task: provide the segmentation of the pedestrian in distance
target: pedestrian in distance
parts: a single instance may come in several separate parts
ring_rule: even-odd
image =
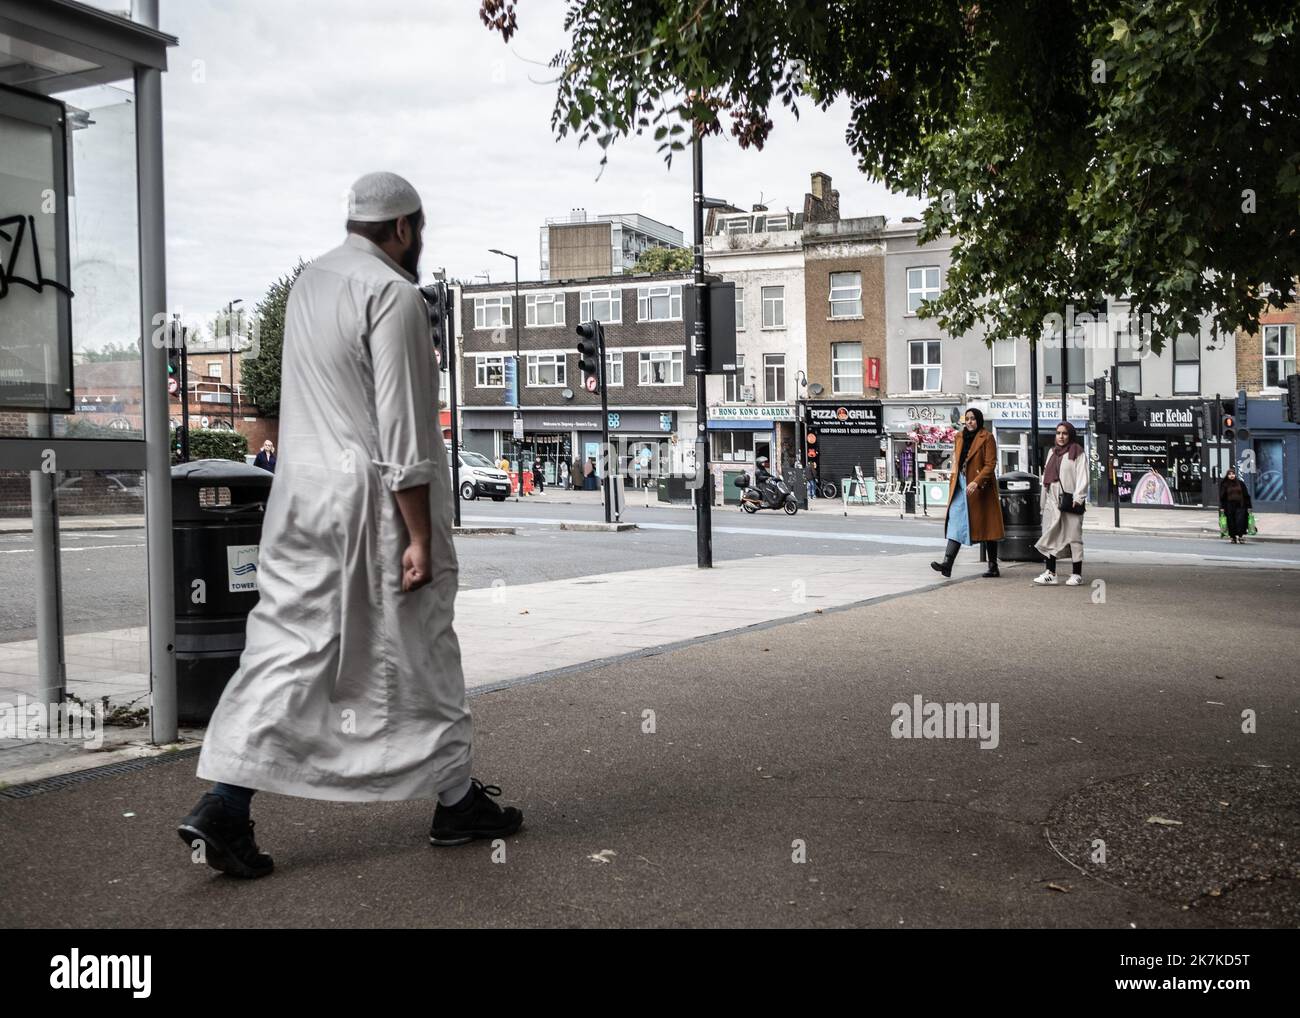
[[[1252,506],[1250,494],[1245,485],[1238,476],[1235,466],[1230,466],[1219,487],[1220,512],[1225,515],[1227,531],[1233,544],[1244,544],[1249,524],[1249,516]]]
[[[963,416],[963,427],[956,439],[953,455],[955,464],[950,480],[950,499],[945,521],[946,549],[942,562],[932,562],[931,567],[946,577],[950,575],[960,547],[982,541],[988,565],[982,576],[986,578],[998,577],[997,543],[1005,533],[995,472],[997,459],[996,443],[991,433],[985,430],[982,412],[970,407]]]
[[[580,490],[584,485],[584,466],[580,458],[575,456],[572,462],[572,467],[570,473],[571,484],[574,490]]]
[[[570,477],[568,462],[560,461],[557,477],[557,484],[561,490],[567,490],[570,486]]]
[[[1089,481],[1087,463],[1074,426],[1063,420],[1056,426],[1054,446],[1043,471],[1041,498],[1042,534],[1035,547],[1046,557],[1046,570],[1032,581],[1039,585],[1055,585],[1057,558],[1068,551],[1073,570],[1065,585],[1076,586],[1083,584],[1083,517]]]
[[[269,440],[264,441],[262,448],[256,456],[254,462],[254,466],[264,469],[270,472],[274,473],[277,458],[273,442]]]
[[[267,504],[258,570],[260,599],[248,618],[243,656],[210,721],[198,765],[198,777],[217,782],[179,825],[180,838],[211,867],[242,878],[271,874],[274,862],[255,843],[249,805],[256,789],[306,798],[351,802],[436,799],[429,841],[443,847],[518,832],[523,814],[492,801],[501,791],[473,777],[473,731],[453,617],[459,567],[452,539],[447,451],[429,407],[436,405],[437,385],[427,308],[416,286],[424,217],[418,193],[392,172],[365,175],[352,186],[345,243],[308,264],[292,287],[286,309],[282,359],[281,426],[293,438]]]
[[[595,460],[593,456],[584,466],[584,482],[583,486],[584,490],[590,490],[595,491],[600,489]]]
[[[532,471],[533,475],[533,483],[535,488],[538,493],[544,492],[544,476],[540,460],[535,460]]]

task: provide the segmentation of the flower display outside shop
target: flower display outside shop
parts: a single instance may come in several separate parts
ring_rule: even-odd
[[[953,446],[956,434],[956,428],[948,425],[935,425],[918,423],[912,426],[908,433],[909,441],[919,444],[922,449],[932,449],[949,448]]]

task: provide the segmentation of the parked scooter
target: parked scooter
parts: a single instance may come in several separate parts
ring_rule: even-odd
[[[733,483],[742,490],[740,508],[751,515],[761,509],[783,509],[787,515],[795,515],[798,510],[798,502],[788,485],[778,477],[769,477],[762,490],[753,484],[748,474],[740,474]]]

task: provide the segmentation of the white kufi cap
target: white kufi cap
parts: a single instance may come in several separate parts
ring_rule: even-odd
[[[397,219],[415,212],[421,208],[422,202],[414,187],[402,177],[390,172],[373,172],[360,177],[349,190],[347,218],[352,221],[365,222],[383,222]]]

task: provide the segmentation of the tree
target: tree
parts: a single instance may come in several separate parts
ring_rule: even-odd
[[[256,357],[244,356],[241,365],[241,377],[249,398],[265,416],[277,417],[279,409],[285,310],[290,289],[306,265],[301,259],[290,273],[273,283],[255,309],[258,322],[258,343]]]
[[[1130,298],[1135,313],[1155,312],[1151,342],[1158,351],[1166,336],[1197,329],[1200,314],[1212,315],[1219,329],[1257,331],[1261,310],[1293,301],[1300,251],[1300,75],[1295,2],[1211,0],[1027,0],[1021,4],[808,0],[570,0],[565,23],[571,47],[554,56],[558,93],[551,124],[559,135],[595,140],[604,152],[620,137],[652,131],[667,159],[684,147],[693,124],[707,134],[721,133],[723,115],[741,146],[761,147],[772,130],[770,107],[808,102],[823,109],[842,96],[852,109],[845,137],[867,176],[926,201],[922,240],[950,231],[956,239],[946,288],[922,310],[957,335],[983,321],[988,339],[1041,336],[1046,318],[1105,294]],[[507,40],[516,32],[518,0],[481,0],[481,18]]]
[[[660,246],[648,248],[640,257],[632,270],[635,273],[651,273],[688,271],[693,268],[693,255],[689,249]]]

